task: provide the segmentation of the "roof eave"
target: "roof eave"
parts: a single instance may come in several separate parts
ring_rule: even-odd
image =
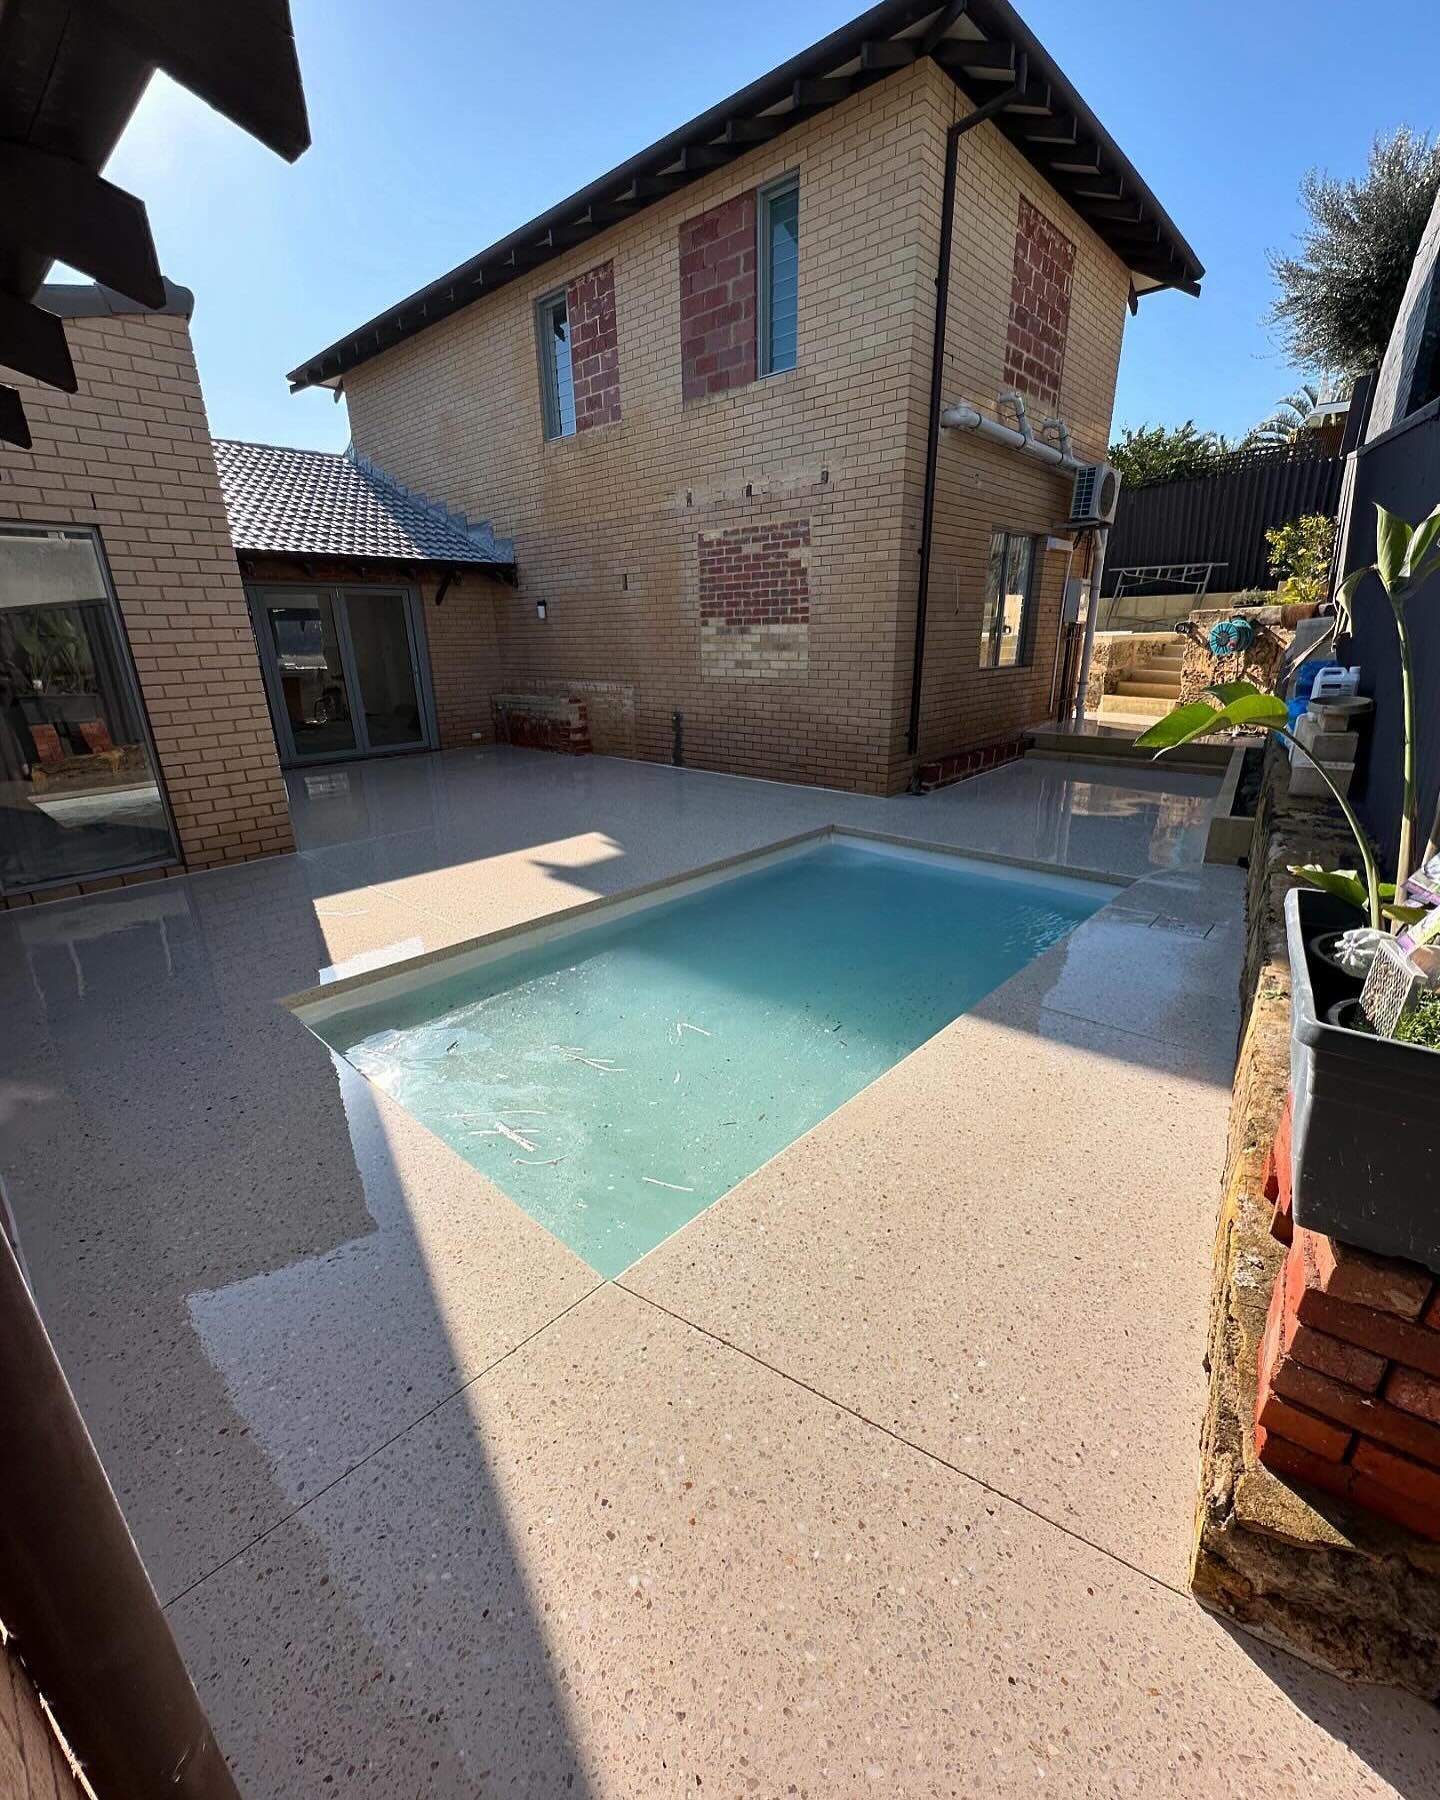
[[[335,383],[345,373],[523,275],[855,94],[928,56],[938,60],[968,97],[984,100],[1005,77],[1005,48],[1029,58],[1030,85],[994,122],[1137,276],[1157,285],[1197,292],[1204,267],[1131,164],[1006,0],[977,0],[938,8],[932,0],[886,0],[410,296],[376,316],[289,372],[292,390]]]

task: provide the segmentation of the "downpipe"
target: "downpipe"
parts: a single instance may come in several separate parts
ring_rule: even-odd
[[[944,360],[953,241],[959,141],[967,132],[994,117],[1025,92],[1028,82],[1028,57],[1023,50],[1017,55],[1014,82],[999,94],[951,125],[947,131],[939,249],[936,279],[936,299],[917,588],[917,600],[910,708],[907,735],[907,754],[914,757],[918,752],[928,599],[936,492],[940,420],[943,402]],[[918,767],[912,772],[912,791],[918,791]]]

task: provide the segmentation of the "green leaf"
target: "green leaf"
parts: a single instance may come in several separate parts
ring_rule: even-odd
[[[1383,914],[1391,920],[1408,925],[1417,924],[1427,916],[1430,909],[1423,906],[1387,904],[1382,907]]]
[[[1287,725],[1289,716],[1286,703],[1274,695],[1262,692],[1247,682],[1231,682],[1210,687],[1206,691],[1222,703],[1215,723],[1220,726],[1233,726],[1252,724],[1268,727]]]
[[[1157,754],[1180,745],[1217,728],[1220,716],[1216,709],[1201,700],[1174,709],[1141,734],[1135,741],[1136,747],[1155,749]]]
[[[1428,554],[1416,560],[1407,584],[1410,590],[1419,587],[1440,571],[1440,545],[1430,549]]]
[[[1377,522],[1377,566],[1382,581],[1388,594],[1401,576],[1410,546],[1412,534],[1411,528],[1403,518],[1391,513],[1381,503],[1376,502]]]
[[[1401,572],[1407,577],[1416,581],[1423,579],[1419,569],[1440,541],[1440,506],[1438,506],[1414,529]]]
[[[1334,597],[1337,615],[1337,632],[1344,637],[1353,632],[1353,597],[1360,586],[1371,573],[1378,573],[1372,565],[1366,565],[1345,577]]]
[[[1271,728],[1288,724],[1288,713],[1285,703],[1274,696],[1262,693],[1251,684],[1243,681],[1216,685],[1206,690],[1222,703],[1216,708],[1202,700],[1175,709],[1135,739],[1136,746],[1153,749],[1157,755],[1209,733],[1245,725],[1258,725]]]
[[[1299,880],[1339,898],[1363,912],[1368,911],[1368,895],[1366,886],[1354,870],[1328,870],[1319,864],[1289,866],[1288,872]]]

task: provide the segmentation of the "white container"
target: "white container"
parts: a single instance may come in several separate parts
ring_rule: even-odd
[[[1360,666],[1344,667],[1334,663],[1317,671],[1310,697],[1311,703],[1322,703],[1326,700],[1355,697],[1358,693]]]

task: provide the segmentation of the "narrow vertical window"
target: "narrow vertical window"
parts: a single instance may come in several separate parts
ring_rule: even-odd
[[[759,259],[758,373],[763,376],[794,368],[797,357],[798,323],[798,252],[799,188],[798,177],[792,176],[760,191],[757,224]]]
[[[985,669],[1022,665],[1028,658],[1028,616],[1033,580],[1035,539],[998,530],[992,533],[981,627],[979,666]]]
[[[569,325],[565,292],[561,291],[542,300],[537,308],[537,320],[544,436],[548,439],[574,435],[576,422]]]

